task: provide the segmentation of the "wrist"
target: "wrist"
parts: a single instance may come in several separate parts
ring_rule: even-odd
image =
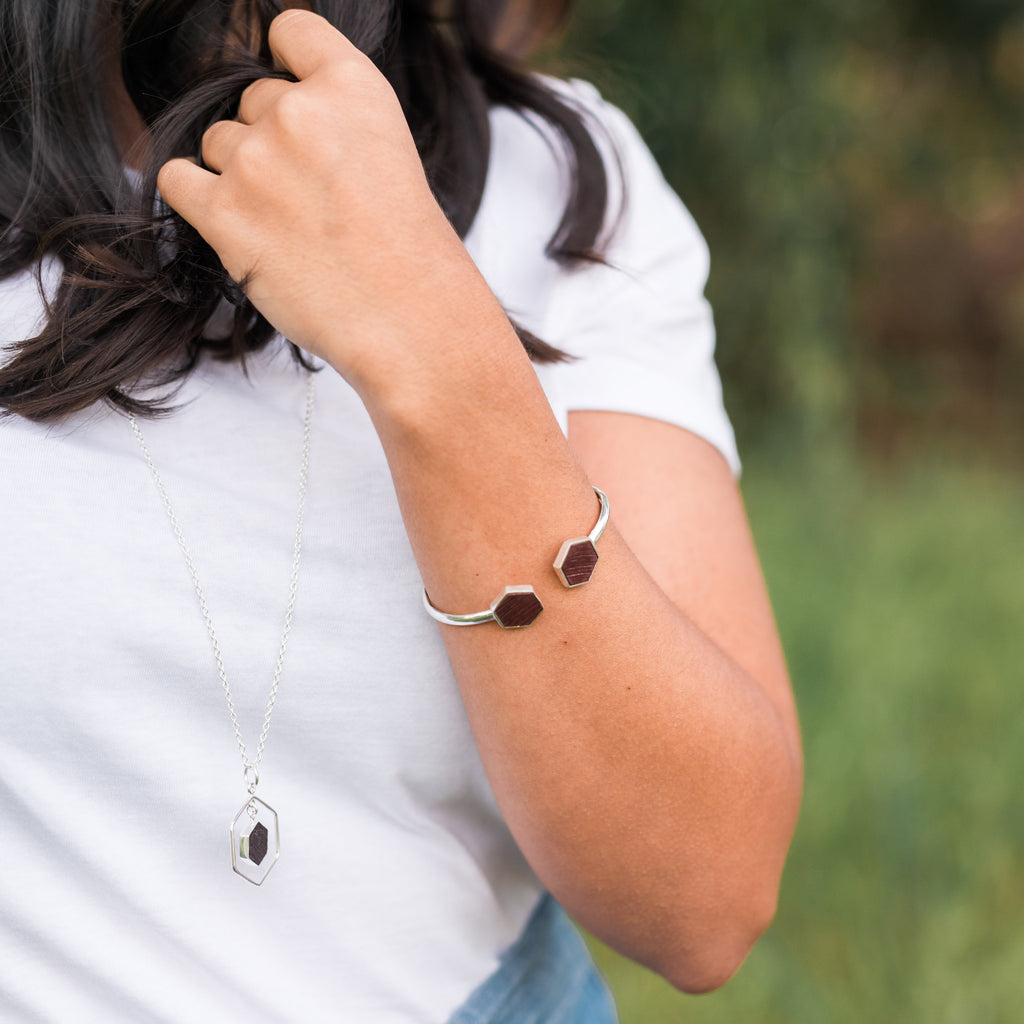
[[[433,421],[452,422],[479,410],[498,415],[501,406],[523,387],[541,392],[534,370],[506,313],[463,248],[461,253],[438,260],[432,278],[408,289],[401,301],[362,317],[357,329],[361,340],[355,345],[347,338],[348,354],[335,362],[329,349],[324,357],[356,390],[381,433],[417,432]]]

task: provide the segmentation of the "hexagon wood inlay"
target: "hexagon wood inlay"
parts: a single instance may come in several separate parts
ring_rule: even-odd
[[[579,538],[565,541],[554,563],[554,567],[564,585],[570,588],[583,585],[589,582],[593,575],[599,559],[599,555],[595,545],[589,538]]]
[[[512,586],[506,588],[492,605],[492,612],[497,623],[504,629],[523,628],[532,624],[543,610],[542,604],[531,586]]]

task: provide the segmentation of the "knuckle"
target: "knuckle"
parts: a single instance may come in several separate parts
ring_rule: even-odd
[[[201,143],[204,153],[210,149],[216,148],[221,141],[225,138],[225,133],[230,129],[226,122],[220,121],[214,123],[205,130],[202,136]]]
[[[240,99],[240,112],[244,112],[248,108],[259,108],[272,102],[275,94],[286,88],[287,83],[280,79],[270,78],[260,78],[250,84],[243,92]]]
[[[293,88],[284,92],[279,96],[271,109],[272,115],[278,128],[287,134],[301,133],[308,122],[316,116],[316,104],[314,98],[308,95],[303,89]]]
[[[340,91],[348,88],[353,81],[356,73],[351,61],[333,60],[324,65],[318,72],[317,76],[326,88]]]
[[[326,84],[337,89],[357,88],[364,90],[380,87],[381,82],[386,81],[368,56],[355,49],[350,55],[329,62],[322,68],[322,74]]]
[[[265,88],[274,80],[263,78],[257,78],[250,83],[243,91],[241,95],[241,102],[244,103],[248,100],[252,100]]]
[[[275,116],[284,123],[305,116],[307,105],[306,98],[300,90],[294,88],[285,92],[278,97],[272,108]]]
[[[259,86],[262,80],[256,80],[244,89],[239,99],[238,110],[239,115],[244,120],[248,120],[246,113],[255,105]]]

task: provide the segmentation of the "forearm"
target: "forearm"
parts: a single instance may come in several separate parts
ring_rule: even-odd
[[[612,523],[600,543],[600,563],[591,584],[569,592],[557,580],[550,564],[563,540],[590,531],[599,505],[549,407],[536,376],[498,305],[472,288],[469,309],[457,292],[432,302],[421,329],[433,347],[431,360],[360,384],[384,445],[412,544],[431,600],[450,613],[481,610],[506,584],[533,583],[546,609],[528,630],[505,632],[494,626],[442,630],[484,764],[500,806],[517,840],[543,881],[579,920],[607,941],[688,987],[702,987],[717,965],[741,958],[770,916],[799,798],[799,756],[792,731],[761,687],[672,604],[630,552]]]
[[[332,365],[362,396],[384,445],[416,558],[435,606],[454,613],[482,610],[506,584],[533,583],[547,608],[529,629],[509,634],[492,625],[462,630],[441,626],[485,767],[509,825],[540,877],[577,917],[607,941],[687,987],[705,987],[734,966],[770,915],[799,795],[799,752],[788,687],[765,600],[749,582],[752,557],[734,529],[709,546],[702,587],[690,587],[680,567],[691,542],[737,499],[716,485],[706,493],[709,512],[677,532],[672,524],[655,529],[658,486],[624,487],[634,539],[637,522],[658,539],[659,551],[644,561],[658,575],[663,551],[676,568],[657,585],[612,525],[602,540],[597,575],[586,587],[567,593],[555,579],[550,562],[564,539],[588,533],[598,512],[593,490],[562,435],[520,344],[430,192],[398,99],[372,63],[319,17],[294,9],[276,18],[268,39],[276,60],[299,81],[261,80],[244,91],[235,122],[216,122],[203,136],[203,164],[173,159],[160,170],[160,195],[200,230],[259,311],[287,337]],[[703,594],[712,595],[715,628],[706,634],[693,621],[708,614]],[[735,569],[718,580],[723,562]]]

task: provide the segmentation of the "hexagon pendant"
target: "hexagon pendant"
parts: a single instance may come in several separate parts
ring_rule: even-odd
[[[278,818],[275,810],[253,795],[242,807],[230,825],[232,865],[234,871],[255,885],[261,885],[278,859],[280,851]]]

